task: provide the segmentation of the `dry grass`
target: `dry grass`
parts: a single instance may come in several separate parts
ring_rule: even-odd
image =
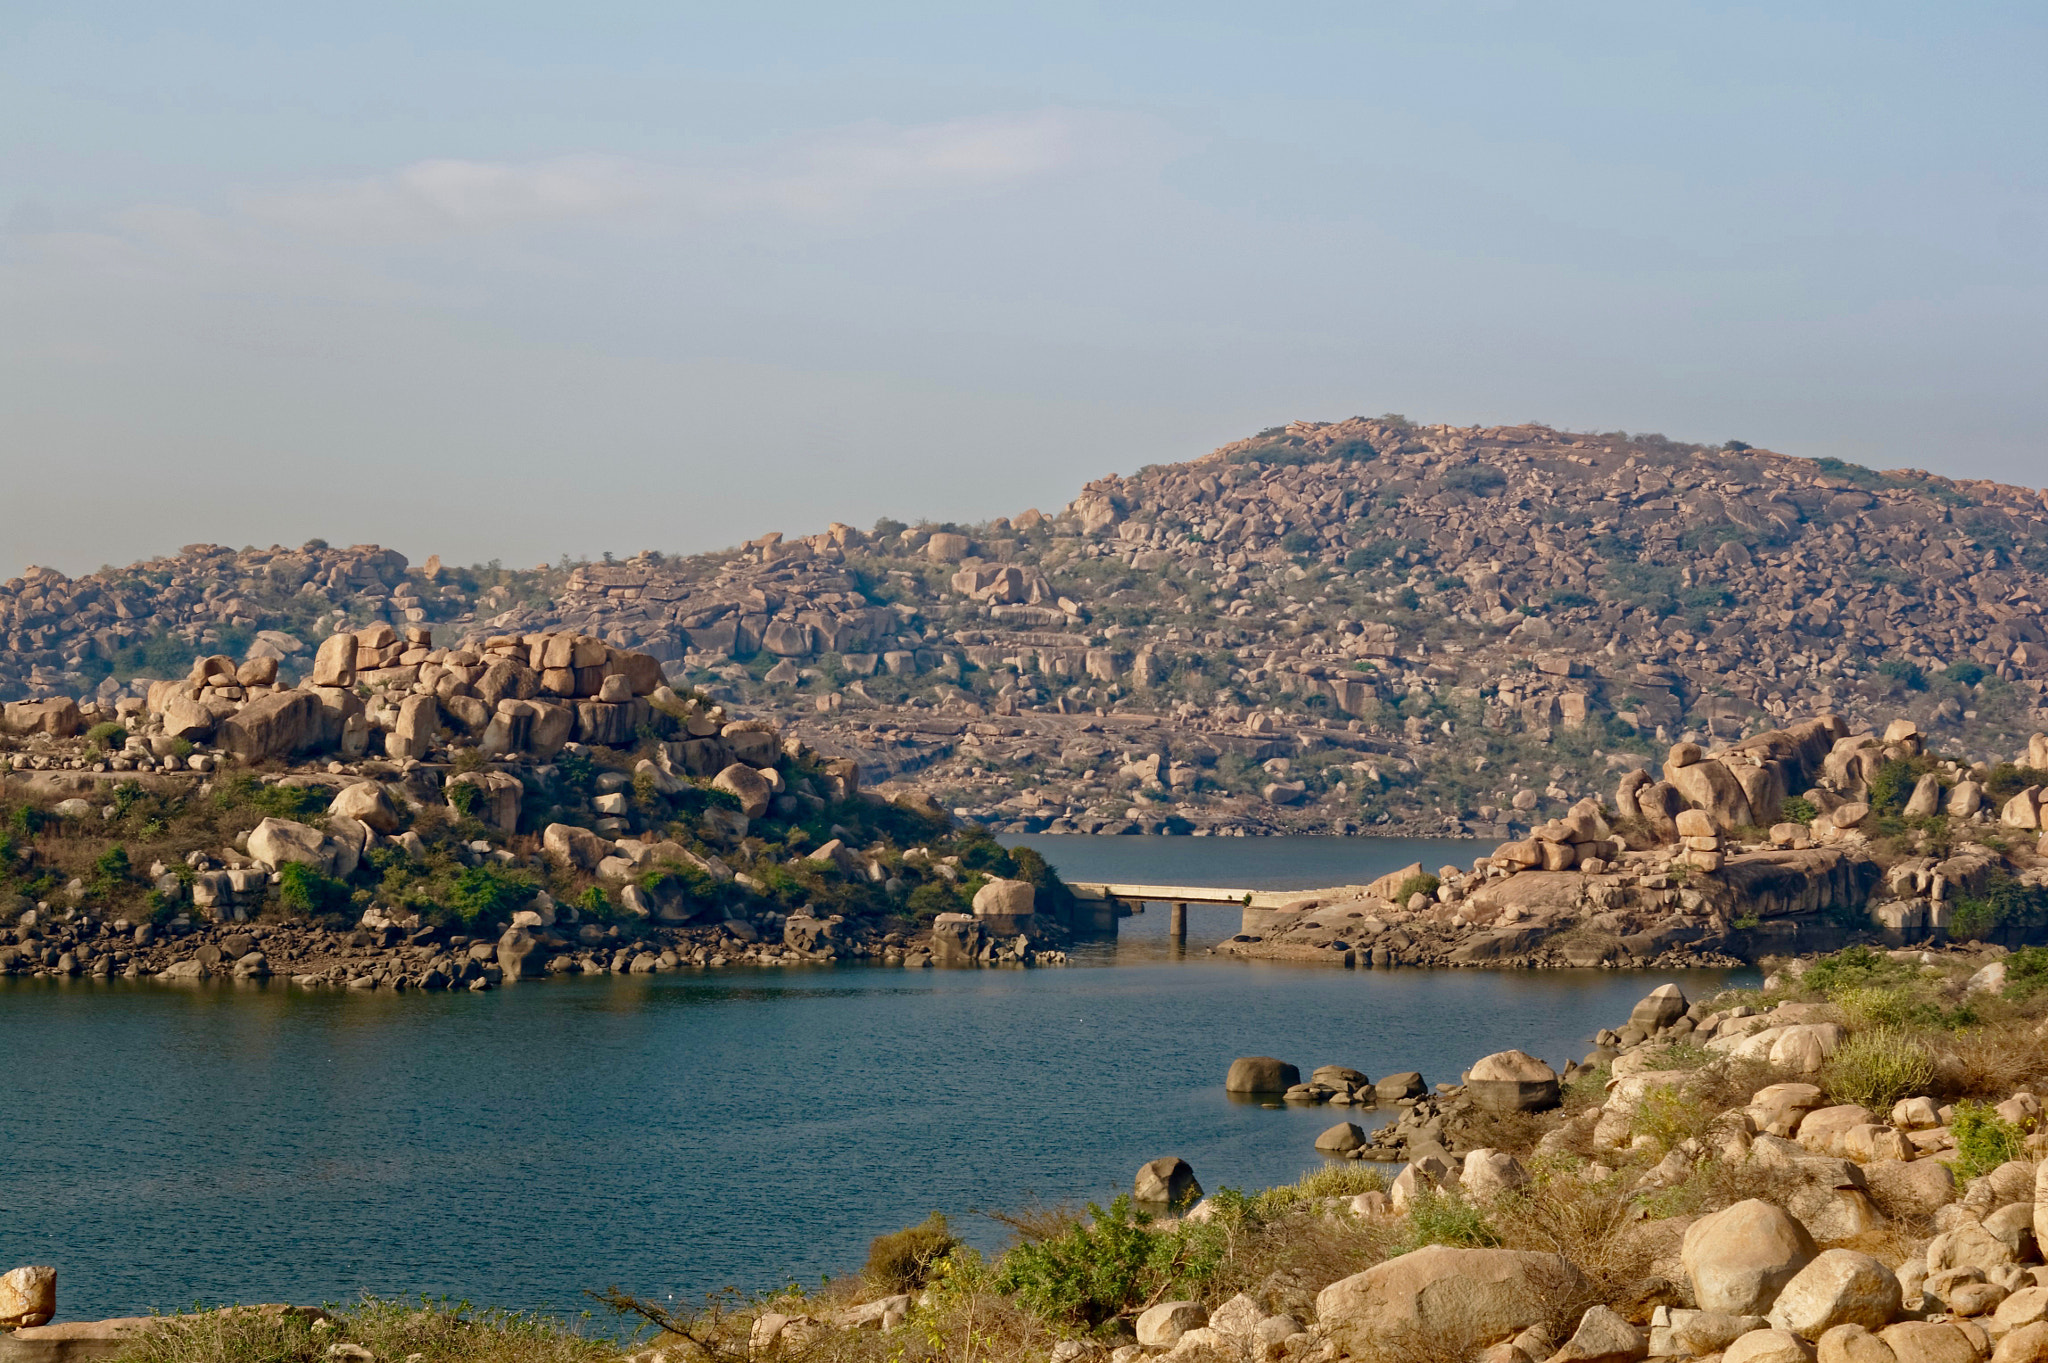
[[[1942,1096],[1952,1100],[1973,1099],[1995,1102],[2004,1100],[2019,1088],[2032,1086],[2048,1076],[2048,1059],[2039,1040],[2032,1034],[2036,1019],[2013,1015],[1957,1032],[1923,1034],[1925,1040],[1935,1048],[1938,1056],[1936,1082]]]
[[[595,1363],[618,1356],[617,1343],[581,1335],[559,1318],[518,1313],[470,1310],[461,1305],[368,1299],[321,1319],[307,1313],[261,1308],[228,1308],[163,1317],[121,1350],[117,1363],[325,1363],[334,1345],[357,1345],[382,1360],[418,1359],[418,1363]]]

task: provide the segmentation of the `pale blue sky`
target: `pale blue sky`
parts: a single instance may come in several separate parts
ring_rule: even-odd
[[[1396,410],[1422,421],[1544,420],[1578,429],[1624,429],[2046,483],[2048,12],[2037,5],[1292,4],[539,6],[494,4],[0,4],[0,573],[41,561],[75,572],[192,542],[367,541],[463,560],[702,548],[881,515],[967,520],[1063,503],[1087,477],[1195,455],[1267,424]]]

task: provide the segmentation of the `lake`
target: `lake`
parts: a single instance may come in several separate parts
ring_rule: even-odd
[[[202,1301],[342,1300],[361,1292],[450,1294],[492,1304],[579,1310],[581,1289],[617,1285],[648,1296],[685,1298],[732,1283],[752,1289],[859,1267],[869,1238],[943,1209],[970,1239],[993,1248],[1004,1234],[975,1210],[1100,1199],[1127,1189],[1138,1164],[1165,1153],[1188,1158],[1205,1186],[1263,1187],[1317,1166],[1313,1136],[1355,1110],[1270,1108],[1226,1100],[1220,1081],[1233,1056],[1255,1054],[1451,1080],[1482,1053],[1517,1045],[1560,1065],[1658,983],[1677,977],[1690,994],[1756,979],[1754,972],[1392,972],[1217,961],[1200,948],[1235,931],[1234,910],[1194,908],[1185,951],[1170,944],[1162,911],[1125,919],[1118,943],[1085,948],[1068,969],[912,972],[875,966],[810,967],[541,981],[485,994],[304,992],[277,985],[186,989],[123,981],[0,980],[0,1032],[9,1085],[0,1103],[1,1264],[58,1264],[61,1319],[132,1313]],[[1304,885],[1362,880],[1413,860],[1470,862],[1468,844],[1323,839],[1029,838],[1070,877],[1282,886],[1289,862]]]

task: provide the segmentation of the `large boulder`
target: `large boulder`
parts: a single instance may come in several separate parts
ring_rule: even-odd
[[[1207,1313],[1199,1303],[1191,1301],[1169,1301],[1152,1306],[1139,1316],[1135,1326],[1138,1343],[1151,1348],[1169,1348],[1178,1343],[1186,1333],[1204,1326],[1207,1320]]]
[[[316,744],[323,730],[321,701],[307,691],[295,690],[275,692],[252,700],[218,724],[219,745],[250,764],[286,757]]]
[[[1139,1202],[1177,1207],[1194,1203],[1204,1195],[1191,1165],[1177,1156],[1166,1156],[1148,1162],[1138,1170],[1135,1178],[1133,1197]]]
[[[542,838],[543,849],[547,856],[558,865],[593,872],[613,851],[613,843],[588,829],[554,822],[545,828]]]
[[[1721,1363],[1815,1363],[1813,1349],[1802,1339],[1791,1332],[1779,1329],[1761,1329],[1744,1334],[1731,1343],[1721,1357]]]
[[[1720,830],[1731,830],[1754,822],[1748,800],[1741,785],[1719,760],[1709,759],[1679,767],[1667,762],[1664,768],[1665,780],[1674,787],[1691,807],[1708,813]]]
[[[1891,1351],[1898,1363],[1979,1363],[1982,1356],[1971,1337],[1964,1329],[1953,1323],[1926,1321],[1902,1321],[1886,1327],[1877,1336]]]
[[[1013,919],[1030,917],[1034,913],[1035,899],[1035,887],[1028,881],[997,878],[992,878],[975,893],[971,907],[976,916]]]
[[[1349,1122],[1342,1122],[1326,1130],[1317,1137],[1313,1147],[1319,1152],[1326,1155],[1347,1156],[1352,1152],[1361,1149],[1366,1143],[1365,1133],[1357,1124]]]
[[[1467,1151],[1458,1184],[1466,1199],[1477,1202],[1486,1201],[1519,1187],[1527,1181],[1526,1171],[1511,1153],[1489,1147],[1482,1147]]]
[[[516,925],[505,930],[496,946],[496,958],[506,981],[527,978],[540,978],[546,975],[547,951],[525,926]]]
[[[1228,1070],[1225,1084],[1226,1092],[1246,1094],[1282,1093],[1301,1082],[1298,1067],[1272,1057],[1254,1056],[1235,1059]]]
[[[762,817],[767,811],[774,789],[760,771],[744,762],[734,762],[719,772],[712,782],[714,788],[729,793],[739,800],[742,813],[750,820]]]
[[[1419,1072],[1410,1071],[1390,1074],[1383,1077],[1374,1085],[1374,1095],[1376,1102],[1383,1105],[1425,1096],[1428,1091],[1424,1078]]]
[[[1779,1206],[1751,1198],[1701,1219],[1688,1228],[1682,1241],[1681,1262],[1692,1283],[1695,1300],[1701,1309],[1737,1314],[1760,1314],[1768,1311],[1782,1288],[1817,1256],[1817,1247],[1804,1226]]]
[[[1561,1099],[1558,1075],[1546,1063],[1519,1050],[1508,1050],[1484,1057],[1473,1065],[1467,1077],[1466,1094],[1477,1106],[1496,1111],[1542,1111],[1559,1106]]]
[[[356,641],[353,633],[336,633],[323,641],[316,653],[310,680],[313,686],[349,688],[356,684]]]
[[[327,875],[334,872],[338,849],[325,834],[302,823],[267,816],[249,835],[248,850],[252,858],[278,870],[288,863],[305,864]]]
[[[1316,1298],[1317,1318],[1339,1353],[1362,1354],[1376,1348],[1430,1345],[1455,1351],[1506,1338],[1549,1319],[1586,1298],[1591,1288],[1581,1273],[1560,1255],[1529,1251],[1431,1246],[1394,1258],[1325,1287]]]
[[[458,802],[467,803],[473,816],[491,827],[506,832],[517,830],[525,792],[524,785],[517,777],[502,771],[473,771],[455,774],[448,781],[445,790],[450,806],[460,808]],[[463,788],[473,789],[478,793],[473,797],[457,794]]]
[[[56,1268],[52,1266],[22,1266],[0,1275],[0,1330],[42,1325],[54,1317],[56,1306]]]
[[[9,702],[0,707],[0,731],[17,736],[40,735],[61,738],[74,736],[84,725],[76,700],[66,697]]]
[[[1640,1028],[1647,1036],[1671,1025],[1687,1013],[1688,1003],[1680,987],[1674,983],[1667,983],[1653,991],[1633,1007],[1628,1024]]]
[[[1900,1313],[1902,1298],[1901,1286],[1893,1272],[1871,1256],[1839,1247],[1822,1252],[1791,1278],[1780,1291],[1769,1317],[1771,1324],[1814,1342],[1836,1325],[1859,1324],[1872,1331],[1881,1329]]]
[[[1585,1312],[1570,1340],[1550,1359],[1549,1363],[1632,1363],[1646,1356],[1649,1344],[1644,1333],[1608,1306],[1596,1304]]]
[[[376,781],[363,780],[343,787],[329,804],[330,816],[345,816],[359,821],[378,833],[386,835],[396,834],[400,826],[400,816],[386,789]]]

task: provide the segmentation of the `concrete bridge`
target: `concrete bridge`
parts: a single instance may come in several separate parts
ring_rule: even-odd
[[[1068,882],[1077,899],[1101,904],[1111,922],[1152,902],[1171,905],[1170,937],[1184,942],[1186,934],[1186,908],[1191,904],[1232,906],[1242,908],[1277,910],[1304,897],[1309,891],[1262,891],[1245,888],[1096,882]]]

